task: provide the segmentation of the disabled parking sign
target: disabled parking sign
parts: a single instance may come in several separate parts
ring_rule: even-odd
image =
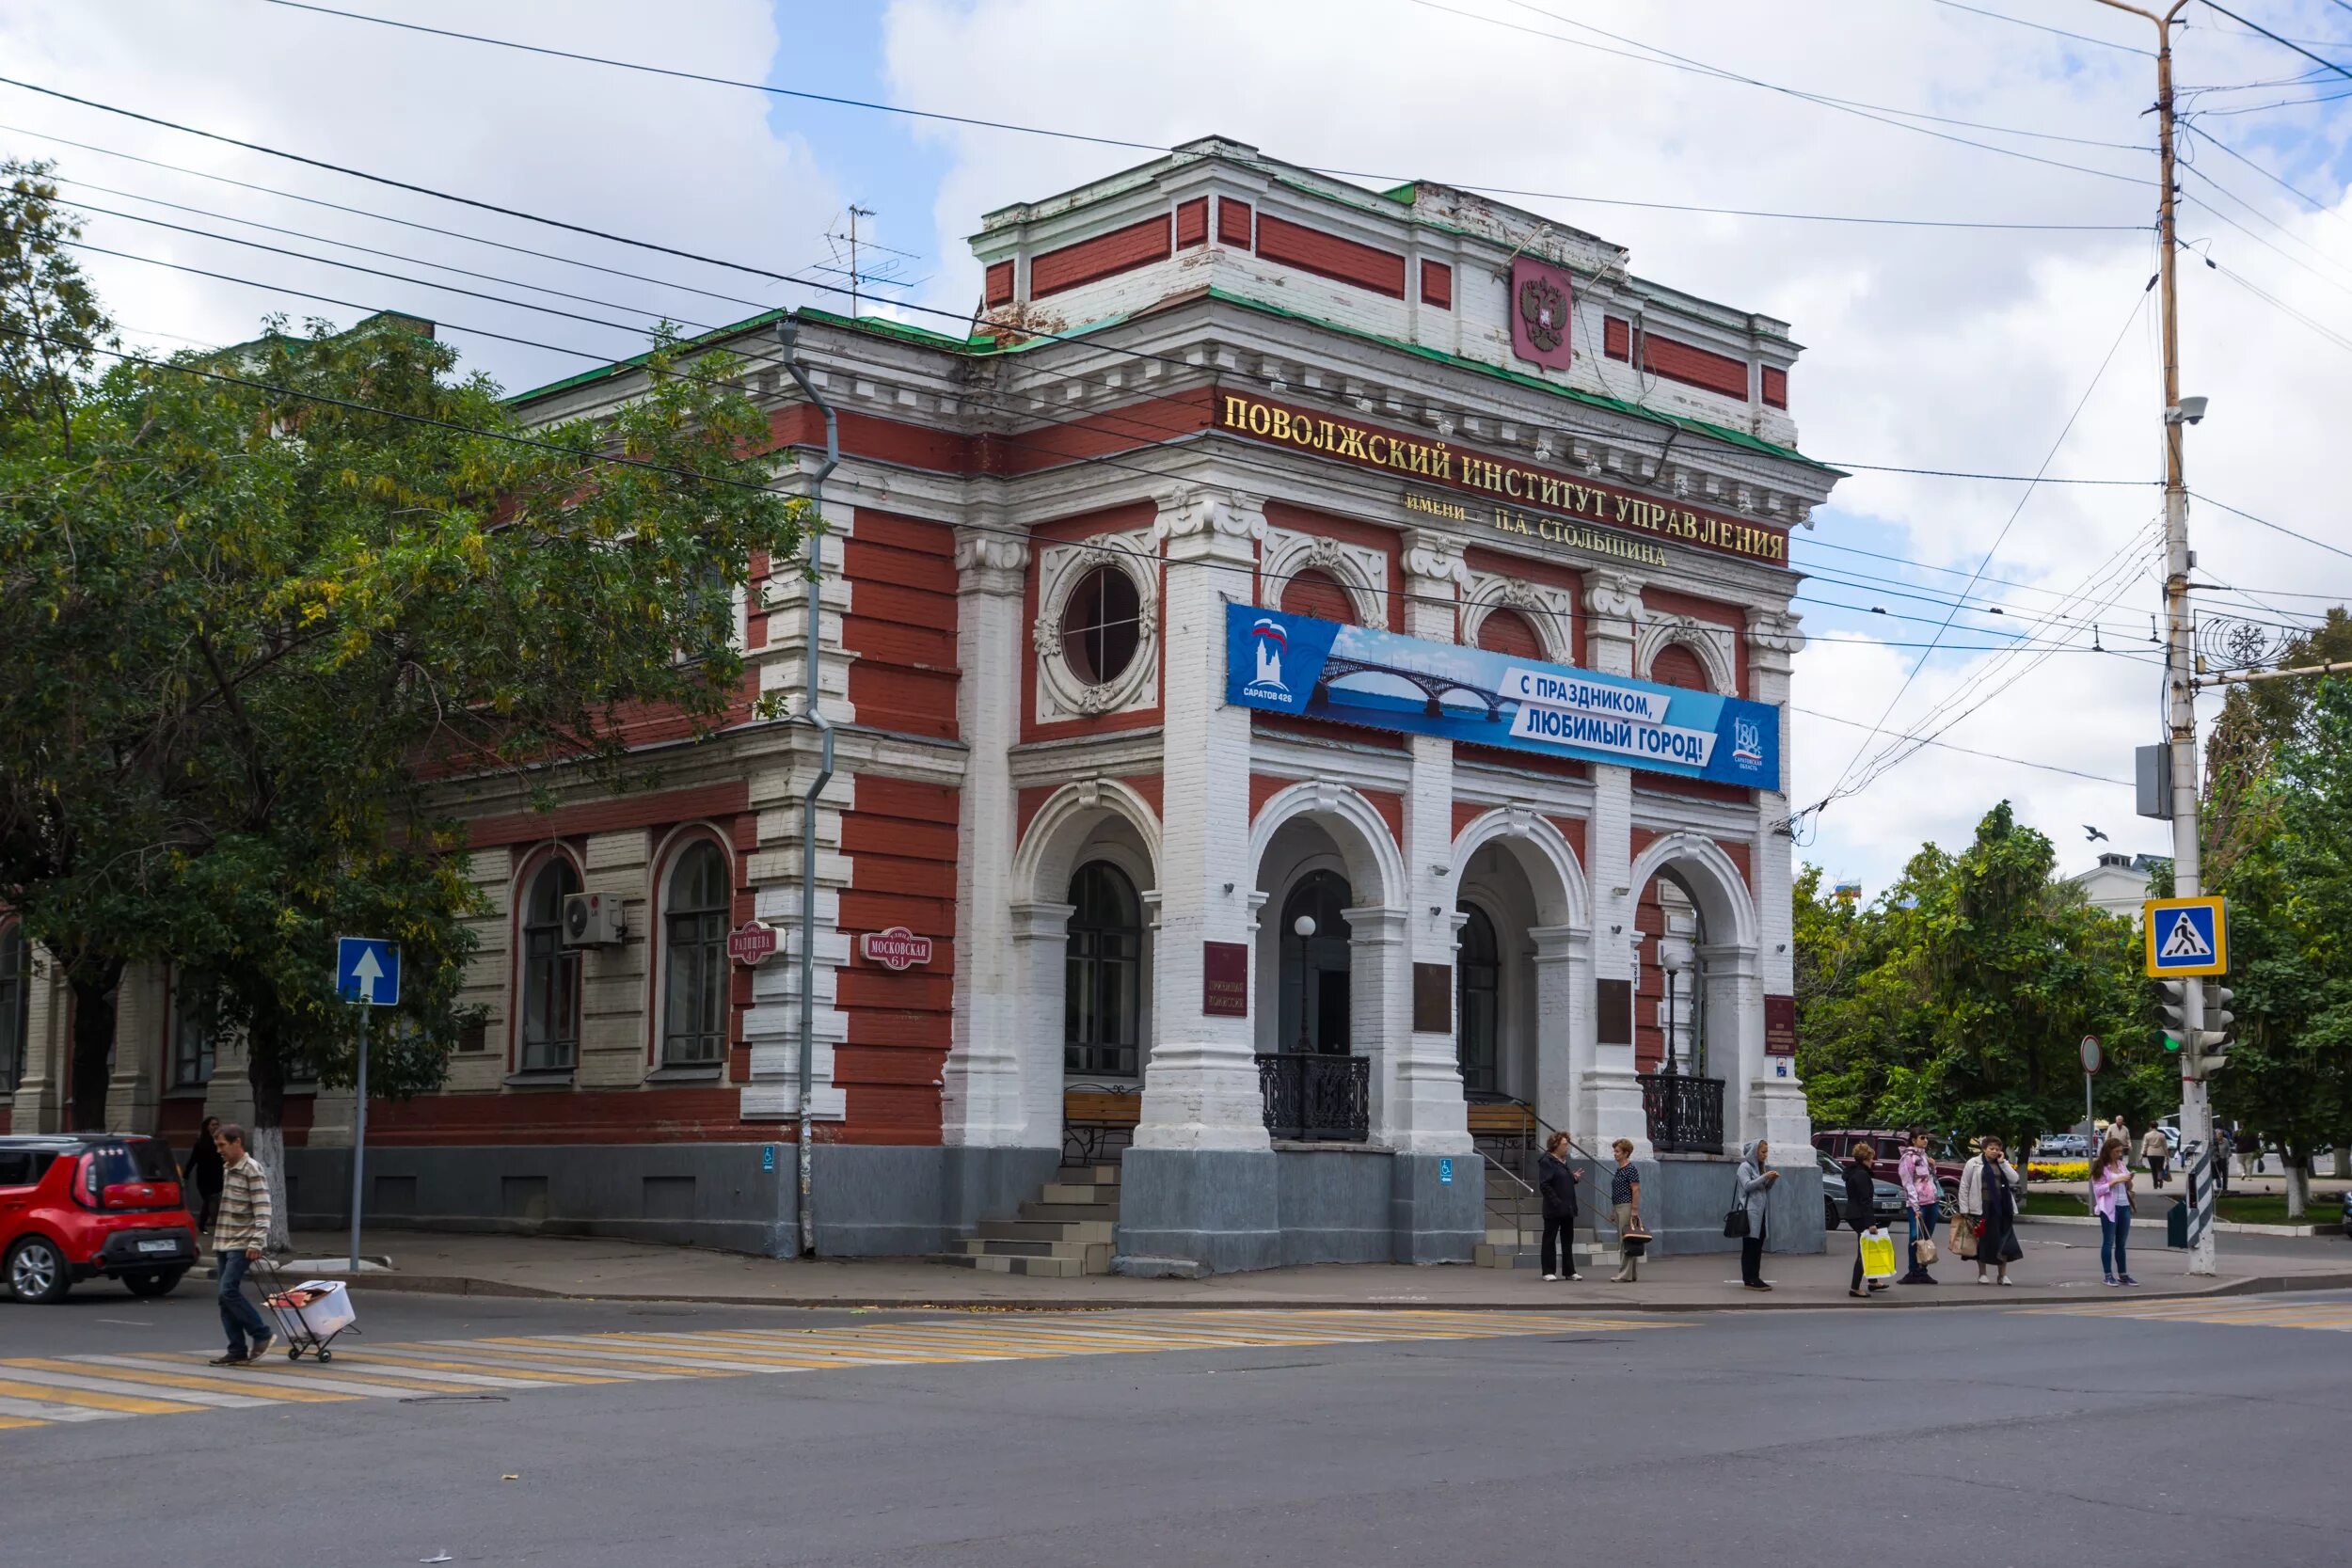
[[[2227,939],[2224,899],[2217,896],[2150,900],[2142,905],[2146,949],[2145,973],[2153,977],[2217,976],[2227,972]]]

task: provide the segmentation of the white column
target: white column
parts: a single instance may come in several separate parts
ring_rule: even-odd
[[[1596,1062],[1592,933],[1577,927],[1531,927],[1526,933],[1534,945],[1536,1017],[1536,1107],[1538,1116],[1552,1128],[1568,1132],[1578,1144],[1598,1155],[1604,1154],[1591,1083]]]
[[[1183,650],[1163,666],[1164,813],[1152,1054],[1148,1065],[1135,1147],[1139,1149],[1261,1151],[1268,1149],[1250,1019],[1203,1014],[1203,942],[1250,942],[1252,921],[1248,897],[1255,869],[1248,865],[1250,730],[1248,711],[1224,703],[1226,602],[1248,602],[1257,547],[1266,530],[1261,502],[1229,494],[1194,489],[1164,499],[1156,529],[1168,561],[1165,650]],[[1251,1007],[1265,1005],[1253,990]]]
[[[1457,927],[1454,898],[1452,742],[1439,737],[1408,736],[1409,772],[1402,848],[1407,886],[1391,892],[1390,902],[1403,904],[1402,940],[1390,951],[1383,985],[1390,1003],[1386,1029],[1378,1037],[1386,1060],[1376,1070],[1375,1137],[1399,1152],[1462,1155],[1472,1151],[1455,1037],[1459,1020],[1443,1032],[1415,1030],[1412,1014],[1413,969],[1419,963],[1444,966],[1452,998]],[[1417,530],[1407,535],[1403,558],[1406,632],[1419,639],[1450,643],[1455,640],[1458,597],[1469,581],[1460,540],[1449,534]]]
[[[1788,708],[1792,657],[1806,641],[1794,615],[1752,610],[1747,632],[1752,698],[1778,708],[1781,739],[1779,788],[1757,792],[1750,854],[1759,937],[1758,1032],[1760,1043],[1762,995],[1793,996],[1793,846],[1782,827],[1788,816],[1789,743]],[[1741,1122],[1751,1136],[1764,1135],[1779,1148],[1787,1137],[1809,1143],[1810,1117],[1793,1058],[1764,1058],[1759,1053]]]
[[[943,1141],[949,1145],[1044,1148],[1059,1145],[1063,943],[1069,910],[1061,905],[1027,904],[1017,917],[1014,902],[1039,891],[1012,886],[1016,800],[1008,757],[1019,736],[1021,679],[1026,651],[1023,631],[1023,594],[1029,552],[1025,540],[967,529],[957,539],[958,593],[959,732],[969,749],[960,800],[956,949],[950,1049],[943,1073]],[[1041,920],[1038,911],[1060,910],[1059,920]]]
[[[1596,763],[1592,767],[1594,803],[1588,836],[1590,879],[1594,915],[1593,979],[1627,981],[1638,990],[1636,909],[1640,890],[1630,886],[1632,803],[1630,768]],[[1623,1136],[1634,1142],[1636,1159],[1651,1154],[1636,1073],[1635,1051],[1630,1039],[1615,1043],[1596,1042],[1592,1065],[1582,1085],[1594,1138],[1603,1144]],[[1639,583],[1618,574],[1594,573],[1586,578],[1585,604],[1588,657],[1596,672],[1630,676],[1641,606]]]

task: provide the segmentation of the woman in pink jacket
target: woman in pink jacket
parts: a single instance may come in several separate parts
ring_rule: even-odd
[[[2091,1180],[2092,1201],[2101,1222],[2101,1258],[2106,1286],[2135,1286],[2137,1282],[2128,1272],[2126,1248],[2132,1215],[2131,1191],[2133,1180],[2126,1144],[2110,1136],[2104,1145],[2094,1164]]]
[[[1936,1284],[1920,1257],[1919,1243],[1933,1240],[1940,1212],[1941,1193],[1928,1148],[1930,1135],[1926,1128],[1914,1129],[1900,1156],[1897,1179],[1905,1199],[1910,1229],[1909,1269],[1899,1282],[1910,1284]]]

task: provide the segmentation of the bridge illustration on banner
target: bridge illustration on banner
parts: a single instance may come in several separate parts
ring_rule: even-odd
[[[1307,708],[1330,707],[1331,687],[1339,681],[1367,675],[1390,677],[1413,686],[1424,695],[1426,717],[1444,717],[1443,698],[1452,693],[1462,693],[1484,705],[1487,721],[1501,721],[1508,699],[1502,693],[1454,676],[1333,654],[1327,657],[1310,697]]]

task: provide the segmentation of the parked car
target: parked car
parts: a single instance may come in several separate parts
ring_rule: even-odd
[[[2036,1139],[2031,1158],[2046,1161],[2089,1160],[2092,1152],[2088,1139],[2084,1134],[2068,1132],[2044,1134]]]
[[[19,1301],[50,1305],[61,1300],[74,1283],[99,1276],[118,1278],[136,1296],[160,1296],[169,1291],[199,1258],[195,1221],[183,1205],[178,1169],[169,1148],[152,1138],[133,1134],[80,1133],[0,1137],[0,1278]]]
[[[1901,1149],[1908,1145],[1908,1135],[1897,1130],[1836,1129],[1814,1132],[1813,1143],[1817,1150],[1841,1161],[1856,1142],[1871,1142],[1878,1157],[1880,1168],[1890,1171],[1896,1170]],[[1947,1216],[1953,1212],[1965,1161],[1937,1157],[1931,1161],[1936,1181],[1942,1194],[1941,1212]]]
[[[1822,1174],[1825,1229],[1835,1230],[1844,1226],[1844,1165],[1841,1158],[1816,1151]],[[1883,1179],[1874,1179],[1872,1218],[1875,1223],[1891,1227],[1905,1224],[1908,1204],[1897,1183]]]
[[[2348,1239],[2352,1239],[2352,1189],[2347,1189],[2344,1196],[2342,1217],[2344,1231]]]

